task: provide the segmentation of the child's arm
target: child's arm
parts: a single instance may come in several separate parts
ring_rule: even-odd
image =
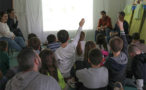
[[[83,20],[82,18],[81,21],[79,23],[79,27],[76,35],[73,41],[72,40],[72,44],[76,47],[80,38],[80,34],[83,26],[85,22],[84,18]]]
[[[120,29],[121,38],[123,39],[123,47],[122,51],[127,55],[128,55],[128,44],[124,30],[123,23],[122,21],[118,20],[118,23],[117,23]]]

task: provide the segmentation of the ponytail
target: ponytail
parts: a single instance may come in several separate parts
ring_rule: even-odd
[[[81,41],[84,40],[85,36],[85,33],[82,31],[80,35],[80,40],[79,38],[78,44],[76,48],[77,55],[81,56],[83,52],[82,49],[81,45]]]

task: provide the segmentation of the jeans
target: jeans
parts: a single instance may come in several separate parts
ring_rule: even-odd
[[[22,49],[22,47],[23,49],[26,45],[22,37],[15,37],[13,41],[11,38],[3,37],[1,37],[0,40],[1,42],[3,40],[8,42],[8,47],[11,48],[18,50],[16,51],[21,51]]]
[[[105,29],[105,30],[107,43],[109,43],[110,37],[110,31],[112,31],[108,28]]]

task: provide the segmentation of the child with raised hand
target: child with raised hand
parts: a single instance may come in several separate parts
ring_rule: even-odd
[[[69,36],[68,31],[64,30],[60,30],[57,34],[58,39],[61,43],[61,47],[60,47],[55,51],[55,55],[57,62],[58,68],[59,68],[61,72],[64,77],[65,78],[69,78],[70,76],[70,72],[73,65],[74,65],[75,59],[76,46],[77,46],[80,36],[81,31],[83,26],[85,22],[84,18],[83,20],[82,18],[79,24],[79,27],[76,35],[74,39],[71,43],[68,43],[69,39]]]
[[[116,37],[116,36],[112,38],[111,39],[109,43],[112,54],[110,54],[106,61],[105,66],[108,68],[109,72],[109,86],[108,90],[112,90],[113,88],[113,84],[117,81],[122,83],[123,84],[124,84],[126,69],[126,68],[128,61],[128,53],[127,46],[128,48],[128,43],[126,39],[126,36],[124,31],[123,22],[119,20],[118,21],[117,23],[120,29],[120,31],[121,39],[120,37]]]

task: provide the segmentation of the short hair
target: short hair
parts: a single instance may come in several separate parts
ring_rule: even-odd
[[[7,47],[8,49],[8,45],[7,41],[0,41],[0,49],[1,51],[5,51],[6,49]]]
[[[30,47],[34,49],[34,50],[38,50],[41,45],[41,44],[40,40],[36,37],[34,37],[29,40],[28,41],[28,47]]]
[[[48,44],[52,43],[56,41],[56,36],[52,34],[48,35],[47,38]]]
[[[124,18],[125,14],[122,10],[120,13],[119,11],[119,15],[123,16]]]
[[[29,33],[31,34],[28,34],[28,40],[34,37],[37,37],[37,35],[33,33]]]
[[[101,14],[106,14],[106,11],[101,11]]]
[[[64,43],[68,41],[69,37],[68,31],[64,30],[60,30],[57,34],[58,40],[62,43]]]
[[[130,45],[128,48],[128,53],[135,53],[140,50],[136,45]]]
[[[31,48],[27,48],[29,47],[25,48],[22,50],[21,51],[18,55],[17,58],[20,70],[23,71],[31,70],[33,68],[34,64],[34,59],[36,58],[36,54],[34,50]]]
[[[133,33],[132,38],[134,40],[140,40],[140,34],[136,32],[137,33]]]
[[[121,51],[123,47],[123,41],[120,37],[116,36],[114,38],[113,36],[110,40],[109,44],[112,51],[115,52]]]
[[[7,11],[9,15],[13,10],[14,12],[14,9],[13,9],[8,9]]]
[[[99,65],[101,62],[103,58],[103,56],[100,50],[96,48],[91,50],[90,51],[88,56],[90,61],[93,65]]]
[[[96,37],[96,44],[104,44],[106,42],[105,37],[104,35],[100,33],[100,35],[99,33]]]

